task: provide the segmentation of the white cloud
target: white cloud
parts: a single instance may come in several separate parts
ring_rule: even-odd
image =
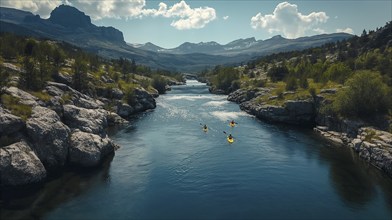
[[[212,21],[216,19],[216,14],[215,9],[209,7],[199,8],[192,8],[184,1],[175,4],[168,9],[167,4],[160,2],[158,10],[154,9],[149,9],[142,12],[143,15],[162,16],[168,18],[172,18],[177,19],[170,24],[177,29],[181,30],[190,29],[197,29],[205,27],[205,25]]]
[[[336,29],[336,32],[342,32],[350,34],[354,34],[354,31],[350,28],[347,28],[343,29]]]
[[[295,38],[299,37],[304,36],[306,31],[311,30],[318,24],[327,22],[328,17],[325,12],[313,12],[307,15],[304,15],[299,12],[297,5],[286,2],[282,2],[277,5],[272,14],[263,15],[260,13],[251,18],[251,24],[252,28],[257,29],[261,28],[265,29],[270,33],[276,32],[283,33],[284,36],[288,38]]]
[[[208,7],[192,8],[184,1],[177,3],[170,7],[168,7],[165,3],[161,2],[158,9],[149,9],[145,8],[146,4],[146,0],[0,0],[0,6],[15,8],[29,11],[40,15],[45,18],[47,18],[53,9],[61,4],[65,4],[73,6],[88,15],[94,20],[98,20],[104,18],[141,18],[147,16],[161,16],[167,18],[173,18],[172,26],[180,30],[189,29],[196,29],[205,27],[206,24],[216,19],[216,13],[214,8]]]
[[[226,20],[230,17],[228,16],[224,16],[223,19]]]
[[[314,28],[313,31],[320,34],[324,34],[327,32],[323,29],[319,28]]]
[[[3,7],[15,8],[18,9],[32,12],[32,13],[41,15],[42,17],[47,18],[50,14],[51,11],[56,7],[62,3],[62,1],[60,0],[1,0],[0,2],[0,6]]]

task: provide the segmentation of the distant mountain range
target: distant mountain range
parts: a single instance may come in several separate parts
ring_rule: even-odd
[[[147,65],[153,68],[167,69],[178,71],[195,72],[205,68],[212,67],[216,65],[235,64],[248,61],[252,58],[279,52],[305,49],[311,47],[319,46],[326,43],[338,41],[352,37],[352,35],[343,33],[327,34],[291,39],[284,38],[279,35],[266,40],[257,40],[253,38],[242,39],[236,40],[224,45],[214,42],[210,42],[192,43],[186,42],[175,48],[170,49],[166,49],[150,43],[140,45],[125,43],[122,32],[112,27],[98,27],[91,23],[91,18],[72,6],[61,5],[53,10],[49,19],[43,19],[38,15],[16,9],[0,7],[0,32],[10,32],[22,35],[46,38],[67,42],[107,58],[117,58],[122,57],[130,59],[134,59],[137,63]]]
[[[145,50],[159,53],[180,54],[200,53],[214,55],[234,56],[247,54],[256,56],[259,55],[264,55],[276,52],[291,50],[301,50],[306,48],[319,46],[328,42],[333,42],[352,37],[352,35],[344,33],[336,33],[332,34],[325,34],[308,37],[303,37],[295,39],[286,39],[279,35],[278,35],[266,40],[256,40],[254,37],[250,38],[236,40],[224,45],[218,43],[213,41],[209,42],[192,43],[186,42],[175,48],[167,49],[160,47],[149,42],[145,44],[129,44],[134,47]]]

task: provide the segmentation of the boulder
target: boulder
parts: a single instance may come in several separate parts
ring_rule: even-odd
[[[133,104],[132,106],[134,109],[134,113],[141,112],[150,109],[154,109],[156,106],[156,102],[153,96],[147,92],[147,91],[142,88],[136,88],[134,91],[134,93],[135,103],[131,103]]]
[[[69,151],[69,162],[73,164],[80,165],[86,167],[91,167],[99,165],[105,156],[109,154],[114,152],[114,145],[111,140],[107,137],[103,138],[97,135],[76,130],[76,131],[72,133],[70,140],[71,145]]]
[[[133,107],[127,104],[120,102],[117,105],[117,114],[122,117],[125,118],[129,117],[130,115],[134,113],[134,111]]]
[[[56,113],[56,112],[50,109],[38,106],[37,106],[32,109],[32,116],[28,119],[26,123],[26,127],[27,133],[29,137],[33,142],[32,146],[37,155],[44,165],[47,170],[52,170],[56,168],[64,166],[66,159],[68,155],[69,141],[70,129],[66,125],[61,122],[60,117]]]
[[[243,102],[248,101],[254,98],[257,91],[258,90],[251,90],[239,89],[233,92],[228,95],[227,100],[230,101],[238,103],[242,103]]]
[[[107,135],[105,130],[108,126],[107,119],[107,111],[103,109],[88,109],[79,107],[72,105],[64,105],[63,107],[64,111],[63,115],[64,123],[73,129],[78,129],[82,131],[99,135],[103,137]]]
[[[25,125],[24,121],[19,117],[8,113],[1,113],[0,116],[0,136],[2,135],[6,135],[14,133],[20,131]]]
[[[36,97],[16,87],[8,87],[3,90],[4,93],[19,99],[19,103],[22,104],[32,106],[37,106],[38,104],[39,99]]]
[[[82,93],[72,88],[65,84],[53,82],[47,82],[47,85],[45,89],[47,90],[49,94],[56,97],[60,97],[61,98],[66,92],[71,98],[72,104],[82,108],[93,109],[103,108],[104,104],[100,101]]]
[[[68,85],[69,86],[73,85],[72,84],[72,76],[69,75],[65,73],[58,72],[58,73],[53,74],[53,78],[56,82]]]
[[[244,102],[240,104],[240,108],[245,111],[255,116],[260,119],[269,121],[285,123],[289,124],[306,125],[310,125],[314,124],[314,120],[315,112],[312,102],[307,100],[302,100],[292,101],[290,100],[285,102],[285,106],[279,106],[258,104],[251,101]]]
[[[1,184],[5,186],[16,186],[34,183],[37,183],[41,181],[46,178],[46,171],[43,165],[34,152],[27,143],[23,141],[24,142],[18,142],[8,146],[0,148],[0,174]]]
[[[107,120],[108,126],[112,126],[117,125],[126,124],[129,122],[117,114],[113,112],[109,112],[108,110],[107,115]]]

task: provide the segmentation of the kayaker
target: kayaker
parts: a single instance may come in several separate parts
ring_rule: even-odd
[[[204,129],[206,130],[207,129],[207,125],[205,124],[203,128]]]
[[[229,133],[228,139],[233,139],[232,135],[230,134]]]

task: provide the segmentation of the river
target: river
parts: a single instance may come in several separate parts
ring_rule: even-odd
[[[94,171],[78,172],[67,171],[58,178],[50,181],[42,188],[16,199],[8,199],[3,205],[2,216],[6,218],[75,219],[346,219],[392,219],[392,180],[379,171],[362,160],[348,148],[328,144],[311,130],[283,125],[265,123],[241,111],[238,105],[227,101],[227,96],[209,94],[207,86],[196,81],[189,80],[186,85],[173,87],[171,91],[157,99],[157,108],[133,118],[130,126],[112,132],[111,138],[122,147],[103,165]],[[235,140],[233,144],[228,143],[224,132],[233,134]],[[238,124],[232,128],[227,122],[233,118]],[[208,132],[203,132],[202,127],[205,123],[209,128]]]

